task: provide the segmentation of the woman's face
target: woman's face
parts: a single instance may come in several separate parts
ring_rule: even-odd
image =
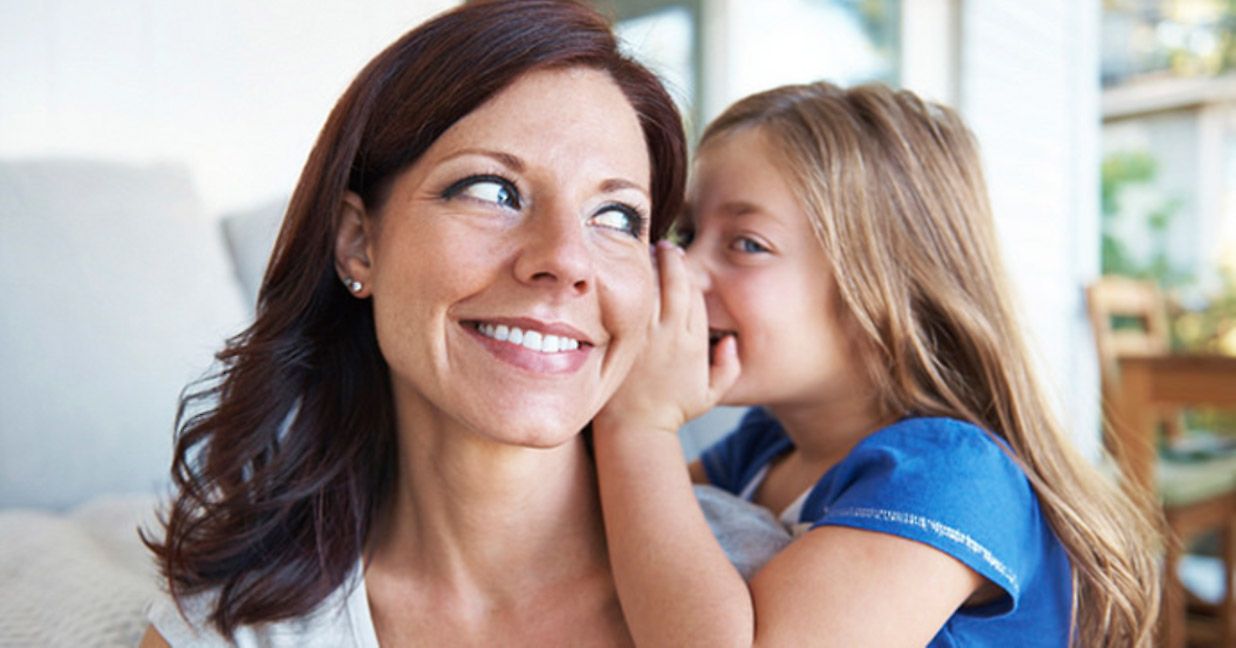
[[[642,345],[654,302],[654,277],[649,257],[650,159],[637,115],[619,88],[605,72],[583,68],[529,72],[447,130],[416,163],[396,177],[379,214],[347,209],[340,235],[341,262],[372,297],[379,347],[390,368],[400,422],[457,424],[493,441],[533,447],[553,447],[573,437],[596,413],[621,382]],[[364,242],[347,249],[349,211]]]
[[[758,128],[743,128],[712,140],[701,149],[693,167],[688,194],[690,217],[681,229],[690,237],[686,257],[703,283],[709,326],[713,336],[734,335],[742,370],[738,380],[722,399],[725,404],[783,406],[816,403],[848,394],[867,385],[840,321],[837,291],[828,258],[811,227],[810,218],[787,183],[769,142]]]

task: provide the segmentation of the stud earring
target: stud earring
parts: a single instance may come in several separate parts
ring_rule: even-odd
[[[346,287],[353,293],[358,293],[362,290],[363,286],[361,282],[346,276],[343,280]]]

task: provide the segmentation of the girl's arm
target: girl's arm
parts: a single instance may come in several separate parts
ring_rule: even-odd
[[[638,646],[814,645],[861,646],[921,646],[927,643],[954,611],[986,581],[953,557],[930,547],[895,536],[841,527],[822,527],[809,532],[771,560],[747,586],[715,540],[694,497],[676,433],[683,423],[715,403],[737,376],[739,370],[733,338],[720,342],[711,369],[708,362],[708,331],[701,293],[691,287],[680,253],[662,244],[658,250],[662,298],[645,352],[620,391],[594,422],[594,440],[603,512],[615,582],[628,625]]]
[[[924,646],[937,634],[948,618],[987,581],[955,558],[924,544],[887,534],[839,526],[821,526],[807,533],[770,560],[750,582],[757,623],[754,644],[773,646],[868,646],[875,647]]]
[[[710,408],[737,378],[738,368],[734,339],[728,337],[718,345],[716,365],[709,367],[708,323],[701,293],[690,284],[681,249],[662,241],[657,247],[661,299],[644,351],[621,388],[593,422],[593,440],[611,564],[623,611],[637,646],[750,645],[754,627],[753,608],[746,584],[713,536],[694,495],[689,474],[676,433],[682,424]]]

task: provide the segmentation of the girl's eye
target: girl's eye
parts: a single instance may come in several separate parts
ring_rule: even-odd
[[[505,208],[517,210],[522,206],[518,191],[512,182],[499,176],[491,175],[479,175],[465,178],[450,185],[442,194],[443,198],[449,199],[459,197],[463,197],[497,205]]]
[[[589,219],[592,224],[626,233],[638,239],[643,237],[645,226],[645,217],[634,208],[627,205],[617,204],[611,204],[604,207]]]
[[[732,248],[739,252],[750,254],[766,253],[771,251],[770,249],[752,238],[743,236],[736,239],[731,245]]]
[[[688,226],[679,226],[674,229],[671,239],[679,246],[684,249],[688,247],[693,241],[695,236],[695,232],[693,228]]]

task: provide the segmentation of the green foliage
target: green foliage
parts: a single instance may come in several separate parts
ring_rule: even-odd
[[[1207,296],[1203,305],[1189,309],[1179,309],[1173,314],[1172,325],[1174,336],[1180,347],[1196,352],[1236,354],[1236,278],[1231,271],[1219,273],[1220,287]]]
[[[1156,161],[1146,152],[1122,152],[1109,155],[1103,160],[1101,172],[1102,250],[1101,266],[1103,274],[1114,274],[1155,281],[1171,298],[1197,289],[1197,278],[1172,264],[1167,251],[1167,234],[1183,203],[1178,197],[1161,198],[1153,208],[1142,214],[1123,214],[1120,201],[1123,191],[1130,187],[1152,185],[1158,173]],[[1192,300],[1189,308],[1173,306],[1169,315],[1174,347],[1190,351],[1236,353],[1236,277],[1230,271],[1219,273],[1219,290]],[[1129,251],[1129,245],[1120,238],[1116,223],[1123,218],[1141,218],[1140,227],[1149,233],[1152,240],[1150,255],[1140,260]]]
[[[1172,313],[1171,322],[1174,343],[1177,347],[1190,352],[1213,353],[1236,355],[1236,275],[1231,270],[1220,273],[1222,288],[1213,292],[1203,308],[1181,309]],[[1186,426],[1192,430],[1211,430],[1236,435],[1236,411],[1229,409],[1203,409],[1186,412]]]
[[[1119,238],[1115,225],[1122,216],[1120,201],[1122,191],[1129,186],[1152,184],[1157,174],[1157,163],[1148,153],[1138,151],[1109,154],[1102,162],[1101,176],[1102,240],[1101,267],[1103,274],[1114,274],[1154,280],[1167,289],[1190,281],[1190,275],[1171,264],[1167,249],[1167,233],[1182,204],[1179,198],[1171,197],[1163,199],[1157,206],[1142,216],[1144,228],[1151,233],[1153,249],[1148,259],[1139,261],[1130,253],[1127,243]]]

